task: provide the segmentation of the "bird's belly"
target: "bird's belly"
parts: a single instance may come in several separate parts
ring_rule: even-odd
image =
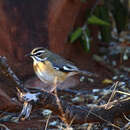
[[[42,63],[43,64],[35,64],[34,67],[35,72],[39,79],[45,83],[47,83],[51,84],[55,83],[55,79],[57,83],[61,83],[66,79],[67,75],[67,73],[64,73],[54,69],[53,68],[52,66],[46,65]]]
[[[36,72],[36,74],[40,80],[46,83],[50,83],[54,81],[54,77],[45,71],[39,71],[41,72]]]

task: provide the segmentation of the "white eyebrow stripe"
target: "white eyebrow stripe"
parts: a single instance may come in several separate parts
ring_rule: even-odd
[[[36,52],[33,54],[44,53],[45,51],[45,50],[41,50]]]

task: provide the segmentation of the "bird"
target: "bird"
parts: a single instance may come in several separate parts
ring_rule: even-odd
[[[65,59],[57,54],[54,53],[47,49],[43,47],[36,47],[28,54],[26,55],[29,56],[33,59],[33,67],[36,74],[39,79],[43,82],[50,85],[54,84],[56,78],[56,84],[58,84],[62,83],[68,78],[74,75],[79,74],[80,74],[92,77],[93,76],[97,76],[96,74],[89,72],[88,71],[79,69],[78,67],[68,60]]]

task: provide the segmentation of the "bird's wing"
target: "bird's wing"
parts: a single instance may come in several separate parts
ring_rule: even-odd
[[[78,71],[78,68],[77,67],[70,64],[55,64],[53,61],[53,66],[56,70],[60,70],[66,72]]]
[[[50,60],[53,66],[56,70],[60,70],[66,72],[78,71],[79,70],[74,64],[67,60],[66,60],[60,56],[55,54],[53,55],[56,55],[52,57],[48,57],[48,60]]]

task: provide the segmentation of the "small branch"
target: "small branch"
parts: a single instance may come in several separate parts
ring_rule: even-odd
[[[113,90],[111,95],[105,107],[105,109],[109,109],[109,105],[112,106],[109,104],[111,101],[111,100],[114,96],[116,92],[116,89],[118,85],[119,81],[115,82],[117,83],[114,83],[112,87],[114,87],[114,90]]]
[[[25,91],[25,88],[24,90],[23,85],[11,69],[8,64],[7,61],[6,57],[4,57],[0,56],[0,76],[3,81],[3,78],[6,82],[7,84],[8,82],[7,89],[5,87],[2,89],[1,87],[0,91],[0,95],[1,101],[0,110],[12,111],[13,110],[19,110],[21,108],[21,104],[18,102],[13,102],[9,96],[7,95],[8,91],[12,91],[10,92],[14,93],[12,92],[16,93],[16,87],[19,87],[20,89]]]
[[[56,87],[57,85],[57,78],[56,76],[54,83],[54,93],[56,100],[56,102],[59,108],[60,112],[62,116],[61,115],[62,119],[68,128],[68,126],[69,126],[65,116],[65,114],[62,108],[59,97],[58,96]]]
[[[6,57],[2,56],[0,56],[0,75],[2,78],[6,80],[6,82],[9,82],[12,86],[14,88],[18,87],[22,90],[26,91],[28,90],[24,88],[23,85],[23,84],[18,78],[9,66],[7,62],[7,61]]]
[[[64,101],[62,100],[60,100],[60,103],[63,110],[65,114],[65,117],[69,124],[73,119],[73,123],[77,123],[80,124],[88,122],[102,122],[106,121],[106,122],[110,123],[110,120],[111,121],[117,117],[119,117],[123,114],[121,113],[130,113],[130,100],[128,97],[128,99],[123,101],[123,100],[118,102],[117,100],[116,103],[114,103],[113,107],[112,107],[108,110],[105,109],[105,106],[101,107],[102,106],[98,106],[93,108],[85,106],[80,106],[70,105]],[[56,100],[56,97],[54,95],[44,92],[43,91],[41,97],[40,95],[40,100],[38,104],[39,107],[46,108],[51,110],[60,117],[63,118]],[[36,105],[34,109],[38,108],[37,107],[37,105]]]

